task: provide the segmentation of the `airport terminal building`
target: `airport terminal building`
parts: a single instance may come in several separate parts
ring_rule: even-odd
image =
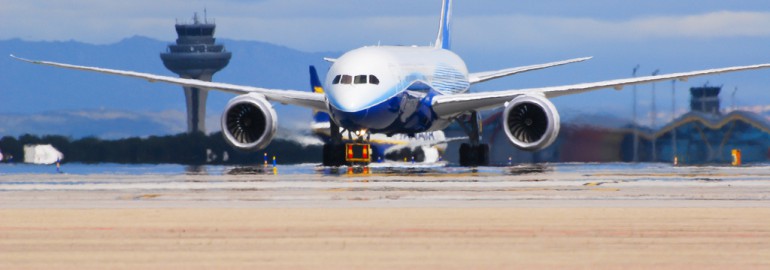
[[[675,156],[682,162],[691,164],[720,163],[730,162],[732,159],[731,152],[733,148],[741,151],[743,160],[747,162],[761,162],[770,160],[770,123],[763,117],[754,113],[745,111],[734,111],[724,114],[720,104],[719,95],[721,87],[695,87],[690,89],[691,94],[690,111],[651,134],[646,134],[647,147],[647,153],[655,153],[658,161],[672,161]],[[656,147],[652,148],[652,140],[656,141]]]

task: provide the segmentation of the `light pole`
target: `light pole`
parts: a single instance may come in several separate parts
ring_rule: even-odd
[[[633,156],[632,160],[634,163],[638,162],[638,149],[639,139],[638,135],[637,112],[637,87],[635,83],[633,86],[633,107],[632,105],[633,111],[633,124],[632,122],[633,130]],[[640,65],[637,64],[632,71],[632,76],[635,78]]]
[[[676,84],[676,80],[672,80],[672,113],[672,118],[671,123],[675,125],[672,128],[672,151],[673,155],[672,160],[674,163],[678,163],[677,152],[677,137],[676,126],[674,123],[675,119],[675,104],[676,106],[675,98]]]
[[[656,129],[656,84],[654,81],[652,84],[652,99],[651,108],[652,112],[651,116],[651,129],[653,130],[652,145],[652,160],[650,161],[654,162],[657,161],[656,144],[655,127]],[[659,72],[659,69],[656,69],[652,74],[652,76],[657,76]]]

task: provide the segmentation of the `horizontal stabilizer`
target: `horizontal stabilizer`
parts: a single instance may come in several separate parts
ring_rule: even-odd
[[[593,57],[585,57],[581,58],[578,58],[548,63],[526,66],[512,68],[500,70],[474,73],[469,74],[469,82],[472,84],[482,82],[499,78],[516,74],[531,71],[543,69],[558,66],[579,62],[585,61],[590,59]]]

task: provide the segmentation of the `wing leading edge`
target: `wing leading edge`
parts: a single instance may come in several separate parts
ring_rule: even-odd
[[[54,62],[30,60],[10,55],[14,59],[30,63],[57,67],[78,70],[82,70],[128,77],[144,79],[150,82],[161,82],[179,85],[183,86],[214,90],[238,94],[256,93],[262,95],[268,100],[278,102],[284,104],[288,104],[311,108],[319,111],[328,112],[324,94],[293,90],[271,89],[237,85],[224,83],[208,82],[199,80],[157,75],[146,73],[110,69],[75,65]]]
[[[502,106],[507,102],[520,95],[529,94],[538,94],[549,98],[577,94],[607,88],[613,88],[619,90],[628,85],[647,83],[671,80],[677,80],[686,81],[689,77],[694,77],[715,74],[750,70],[759,69],[770,68],[770,64],[761,64],[757,65],[741,66],[678,73],[623,79],[611,80],[598,82],[559,86],[537,88],[517,89],[498,91],[459,94],[435,96],[432,103],[434,112],[441,118],[451,117],[457,114],[473,110],[479,110],[490,109]]]

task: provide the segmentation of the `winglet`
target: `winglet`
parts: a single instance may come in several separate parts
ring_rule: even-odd
[[[450,28],[451,12],[452,0],[444,0],[443,2],[438,34],[435,44],[436,48],[440,48],[449,50],[451,47],[451,33]]]
[[[36,64],[43,64],[44,62],[36,60],[32,60],[20,57],[15,56],[14,54],[10,54],[9,56],[14,59],[20,61]]]
[[[26,59],[18,57],[13,54],[8,55],[12,58],[16,59],[17,60],[28,62],[33,62],[33,61]]]

